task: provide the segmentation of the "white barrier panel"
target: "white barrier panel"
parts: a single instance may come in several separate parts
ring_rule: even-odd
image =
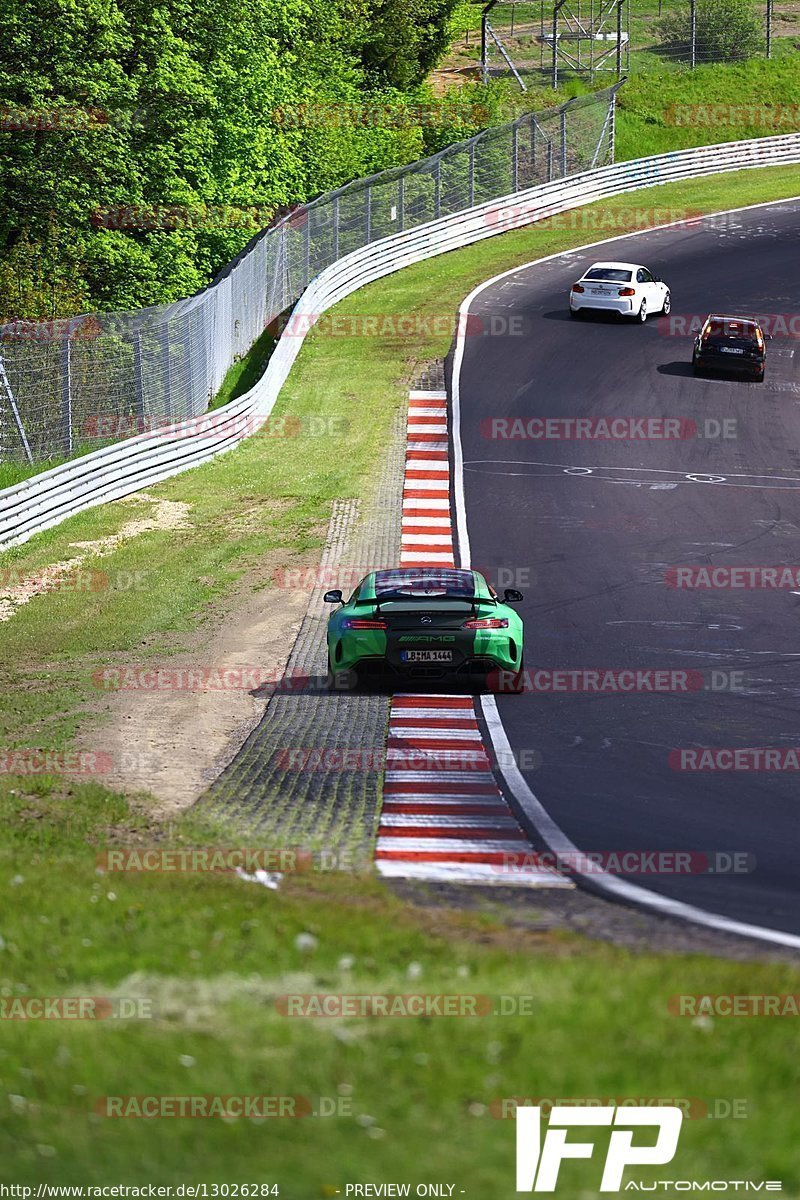
[[[800,163],[800,133],[701,147],[616,164],[512,194],[369,244],[337,261],[313,279],[293,310],[293,323],[300,331],[319,315],[362,286],[409,265],[520,226],[607,197],[650,186],[732,170]],[[251,390],[231,404],[200,417],[130,438],[38,475],[22,483],[0,491],[0,548],[11,547],[79,512],[139,490],[202,463],[235,446],[263,425],[270,413],[305,337],[299,332],[282,335],[265,372]],[[511,222],[502,214],[512,208]]]

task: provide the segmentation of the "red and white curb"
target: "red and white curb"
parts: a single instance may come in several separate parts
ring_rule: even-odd
[[[477,721],[474,702],[468,695],[394,694],[391,707],[382,808],[376,847],[376,866],[383,876],[443,882],[571,888],[574,884],[555,870],[524,862],[536,853],[497,786]],[[450,499],[446,393],[442,391],[411,391],[409,405],[400,566],[454,567]]]

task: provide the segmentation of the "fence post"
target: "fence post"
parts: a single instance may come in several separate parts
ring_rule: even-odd
[[[536,134],[537,126],[534,114],[530,114],[530,143],[531,165],[531,176],[534,181],[536,177]]]
[[[28,463],[32,464],[33,458],[19,409],[6,370],[2,354],[0,354],[0,385],[5,392],[7,401],[10,407],[21,443]]]
[[[311,236],[310,219],[309,213],[307,211],[305,215],[304,238],[304,273],[305,287],[307,287],[310,281]]]
[[[71,362],[71,351],[70,322],[68,322],[62,339],[61,350],[61,405],[62,427],[62,443],[66,454],[71,454],[73,450],[72,417]]]
[[[398,180],[398,197],[397,201],[398,209],[398,231],[401,232],[404,230],[404,211],[405,175],[401,174]]]
[[[624,0],[618,0],[617,7],[617,33],[616,56],[616,73],[618,82],[621,78],[622,44],[622,12]]]
[[[766,55],[767,59],[771,59],[772,32],[773,10],[773,0],[767,0],[766,7]]]
[[[560,113],[561,160],[561,178],[566,177],[567,171],[567,117],[566,106],[564,106]]]
[[[371,184],[367,184],[365,191],[365,244],[371,243]]]
[[[553,162],[554,156],[552,139],[548,139],[547,144],[547,182],[551,182],[553,178]]]
[[[690,0],[690,30],[691,52],[691,68],[695,70],[696,64],[697,36],[696,21],[696,0]]]
[[[485,85],[488,81],[489,74],[488,63],[488,47],[487,30],[488,14],[499,0],[488,0],[483,9],[481,15],[481,82]]]
[[[141,338],[141,332],[137,331],[134,336],[134,373],[135,395],[137,428],[139,433],[145,433],[145,418],[143,372]]]
[[[518,125],[515,123],[512,130],[512,191],[516,192],[519,188],[519,166],[518,143]]]
[[[169,322],[164,322],[162,326],[162,355],[164,390],[164,409],[165,423],[171,423],[172,417],[172,385],[169,331]]]
[[[338,260],[339,256],[339,197],[338,195],[333,198],[332,207],[333,243],[333,261]]]
[[[440,194],[441,180],[441,157],[437,158],[434,177],[435,182],[434,203],[434,214],[435,218],[439,218],[441,214]]]
[[[552,88],[555,90],[558,86],[558,19],[560,10],[563,6],[566,0],[555,0],[553,11],[552,42]]]
[[[475,166],[476,144],[473,139],[470,144],[469,165],[469,206],[472,207],[475,203]]]

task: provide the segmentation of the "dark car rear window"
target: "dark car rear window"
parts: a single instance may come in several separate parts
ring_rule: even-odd
[[[748,321],[719,319],[711,321],[703,334],[703,341],[712,348],[725,345],[747,349],[756,349],[760,347],[757,335],[758,328],[756,324]]]
[[[612,268],[593,268],[586,273],[584,278],[588,280],[601,280],[624,283],[630,282],[632,278],[632,271]]]

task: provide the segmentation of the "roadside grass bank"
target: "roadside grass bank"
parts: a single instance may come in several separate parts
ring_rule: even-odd
[[[649,156],[690,147],[797,132],[800,128],[800,54],[795,52],[772,60],[755,59],[733,64],[701,64],[694,70],[668,64],[648,65],[647,71],[632,71],[618,95],[616,134],[617,161]]]
[[[98,873],[95,857],[111,836],[119,845],[152,844],[152,835],[122,799],[90,784],[72,788],[45,781],[23,790],[0,779],[0,1008],[11,1018],[0,1020],[0,1139],[5,1179],[20,1183],[99,1184],[140,1180],[161,1183],[275,1183],[289,1200],[333,1196],[348,1182],[452,1182],[468,1196],[514,1197],[514,1099],[681,1103],[693,1116],[684,1123],[678,1155],[669,1168],[630,1170],[629,1179],[782,1179],[786,1195],[796,1194],[800,1182],[791,1124],[785,1118],[797,1089],[798,1066],[786,1051],[787,1020],[674,1016],[674,995],[800,993],[800,972],[792,966],[627,952],[563,934],[535,934],[491,916],[406,905],[371,877],[317,873],[286,875],[274,891],[222,874]],[[286,996],[465,996],[463,1015],[288,1017]],[[151,1111],[159,1097],[289,1097],[284,1117],[207,1119],[105,1115]],[[133,1018],[13,1020],[13,1001],[69,996],[109,999],[111,1012],[136,1012]],[[564,1165],[559,1191],[571,1200],[596,1193],[596,1162]]]
[[[152,502],[177,502],[187,506],[184,528],[152,530],[123,541],[16,610],[10,621],[0,622],[0,666],[6,683],[0,701],[0,745],[62,750],[98,699],[91,673],[107,665],[156,662],[180,650],[181,637],[211,618],[220,620],[236,583],[266,588],[280,579],[278,572],[321,550],[333,500],[369,494],[381,470],[382,454],[407,385],[422,365],[448,353],[460,300],[482,279],[550,253],[631,230],[631,209],[639,213],[694,214],[787,197],[800,192],[800,168],[788,167],[734,173],[646,189],[601,202],[416,265],[362,289],[336,307],[306,339],[266,429],[218,459],[128,499],[83,513],[0,556],[3,586],[37,578],[49,566],[75,557],[75,543],[95,543],[114,535],[133,517],[147,516]]]

